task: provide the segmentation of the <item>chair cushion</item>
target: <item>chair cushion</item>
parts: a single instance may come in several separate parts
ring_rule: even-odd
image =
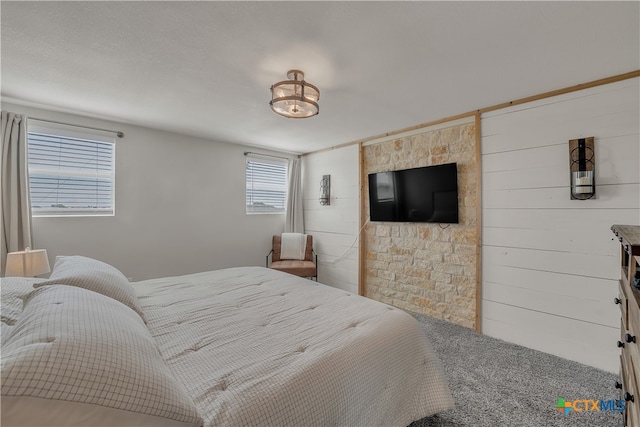
[[[280,261],[275,261],[270,264],[269,267],[270,268],[292,274],[297,276],[308,277],[316,277],[316,268],[315,264],[311,261],[291,260],[282,260]]]

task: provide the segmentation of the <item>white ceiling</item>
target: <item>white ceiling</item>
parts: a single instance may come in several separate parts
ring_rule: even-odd
[[[15,2],[1,1],[1,94],[5,100],[29,103],[227,142],[248,144],[298,153],[308,152],[536,94],[640,69],[640,2],[164,2]],[[295,67],[305,71],[307,81],[320,87],[320,115],[309,119],[285,119],[269,110],[270,85],[286,78],[286,71]]]

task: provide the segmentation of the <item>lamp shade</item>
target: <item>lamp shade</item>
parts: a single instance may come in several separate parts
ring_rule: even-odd
[[[5,276],[33,277],[51,272],[46,250],[45,249],[33,250],[27,248],[23,251],[18,251],[7,254],[6,268],[5,272]]]
[[[285,117],[292,118],[307,118],[317,115],[319,111],[319,107],[318,102],[320,95],[318,88],[304,80],[304,73],[299,70],[291,70],[286,74],[290,80],[278,82],[271,87],[272,99],[270,102],[271,107],[274,112]]]

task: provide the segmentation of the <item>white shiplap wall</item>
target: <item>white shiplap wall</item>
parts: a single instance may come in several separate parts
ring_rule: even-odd
[[[620,311],[612,302],[617,293],[619,245],[610,231],[611,224],[640,224],[640,104],[639,79],[635,78],[483,114],[481,122],[482,146],[482,236],[482,333],[613,372],[618,372],[619,352],[615,345],[619,337]],[[569,139],[595,136],[597,198],[584,201],[569,200]]]
[[[314,247],[318,256],[318,280],[322,283],[355,293],[358,291],[358,267],[359,197],[360,188],[359,175],[359,145],[354,145],[308,155],[303,158],[303,184],[305,233],[314,235]],[[323,175],[331,175],[330,206],[321,206],[318,199],[321,179]]]

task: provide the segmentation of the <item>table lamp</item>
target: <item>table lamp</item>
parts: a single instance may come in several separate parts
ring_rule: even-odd
[[[46,250],[47,249],[32,250],[27,247],[24,251],[20,251],[8,253],[7,256],[5,276],[33,277],[51,272]]]

